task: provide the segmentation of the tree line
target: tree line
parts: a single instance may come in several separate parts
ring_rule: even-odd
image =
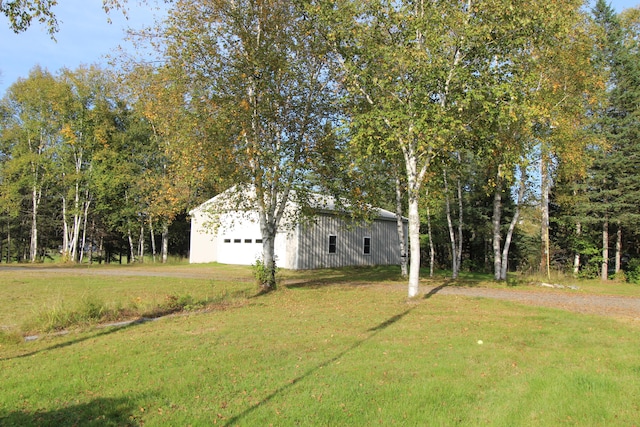
[[[366,1],[201,0],[173,3],[166,19],[136,36],[159,56],[157,62],[125,60],[115,69],[84,68],[53,73],[37,68],[11,86],[2,101],[0,164],[4,259],[37,261],[49,249],[58,249],[65,260],[78,262],[103,252],[107,241],[133,261],[142,259],[145,252],[167,259],[171,226],[184,222],[187,209],[235,184],[253,185],[263,238],[263,265],[275,273],[274,242],[287,203],[294,198],[304,213],[315,191],[334,195],[345,211],[360,215],[371,205],[387,207],[409,218],[409,266],[402,266],[409,279],[409,296],[416,295],[420,265],[451,269],[454,278],[463,270],[492,271],[496,280],[505,280],[508,270],[549,272],[552,268],[607,279],[610,272],[638,280],[638,189],[639,9],[616,13],[602,0],[591,6],[575,0],[520,2],[496,0],[468,1]],[[264,287],[275,287],[275,275],[270,274]]]

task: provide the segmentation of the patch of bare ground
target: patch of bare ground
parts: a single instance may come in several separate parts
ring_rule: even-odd
[[[440,287],[423,287],[422,290],[425,296],[432,297],[438,295],[453,295],[469,297],[491,298],[512,301],[529,305],[556,308],[579,313],[599,315],[631,320],[640,320],[640,298],[586,294],[581,294],[574,291],[546,290],[494,289],[488,288],[442,286]]]

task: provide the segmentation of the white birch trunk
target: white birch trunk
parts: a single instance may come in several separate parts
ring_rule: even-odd
[[[458,276],[459,267],[458,266],[458,262],[456,238],[451,216],[450,200],[449,196],[448,187],[448,182],[446,170],[443,170],[444,188],[445,199],[446,215],[448,227],[451,248],[452,270],[452,279],[456,279]]]
[[[463,237],[463,222],[464,224],[463,209],[462,184],[460,179],[458,175],[457,181],[458,207],[458,246],[456,255],[457,261],[457,267],[456,278],[461,268],[462,257]],[[462,170],[462,162],[460,152],[456,152],[458,163],[460,166],[460,170]]]
[[[133,240],[130,226],[128,226],[127,230],[127,234],[129,246],[129,249],[130,259],[132,263],[135,263],[136,259],[136,255],[135,253]]]
[[[609,225],[607,216],[603,222],[602,233],[602,254],[601,277],[601,281],[608,281],[608,270],[609,250],[608,246],[609,242],[609,234],[608,227]]]
[[[543,147],[543,151],[541,159],[541,237],[542,245],[540,269],[541,273],[546,274],[547,278],[550,279],[550,253],[549,230],[549,202],[550,180],[549,172],[548,155]]]
[[[144,227],[142,224],[140,227],[140,231],[138,243],[138,260],[140,263],[144,263],[145,240],[144,237]]]
[[[434,274],[435,254],[434,244],[433,243],[432,230],[430,214],[430,208],[427,206],[426,212],[427,216],[427,222],[429,246],[430,262],[429,267],[430,265],[430,269],[429,278],[433,278]]]
[[[579,272],[580,262],[580,254],[577,250],[574,255],[573,266],[573,276],[577,276]],[[576,236],[580,238],[581,232],[581,223],[577,221],[576,226]]]
[[[408,210],[409,226],[410,267],[409,270],[409,276],[408,297],[412,298],[418,295],[419,291],[420,247],[420,229],[419,206],[419,200],[415,191],[409,190]]]
[[[523,202],[526,187],[527,175],[522,170],[520,181],[519,190],[513,217],[511,221],[506,235],[502,252],[501,271],[500,280],[505,281],[507,280],[508,264],[508,256],[513,234],[519,218],[520,208]]]
[[[415,150],[415,145],[411,143],[403,144],[401,140],[401,145],[403,153],[407,175],[408,218],[409,222],[409,241],[410,259],[409,272],[408,297],[412,298],[418,295],[419,291],[420,264],[420,231],[419,200],[420,188],[430,162],[424,159],[421,168],[418,170],[418,156]]]
[[[70,244],[70,249],[71,258],[73,262],[77,262],[78,258],[78,246],[80,227],[81,222],[80,205],[80,197],[79,184],[76,180],[75,186],[74,201],[73,224],[72,234]]]
[[[408,277],[408,262],[405,241],[406,238],[403,219],[402,198],[402,189],[400,177],[396,176],[395,180],[396,190],[396,219],[397,231],[399,242],[401,258],[400,261],[401,275],[404,279]]]
[[[620,226],[618,226],[616,234],[615,263],[615,273],[618,274],[621,270],[622,247],[622,230]]]
[[[66,196],[62,195],[62,212],[63,232],[62,257],[63,262],[69,261],[69,244],[70,240],[69,235],[68,213],[67,208],[67,201]]]
[[[89,209],[90,205],[90,202],[87,191],[85,199],[85,203],[83,211],[83,223],[82,230],[81,249],[79,255],[79,262],[82,263],[84,258],[84,252],[86,245],[87,230],[88,214]],[[92,250],[90,247],[90,251]]]
[[[150,222],[149,230],[150,234],[151,245],[152,253],[152,261],[155,265],[156,261],[156,251],[155,236],[153,224],[154,223]]]
[[[31,223],[30,246],[30,262],[35,263],[37,259],[38,238],[37,217],[38,210],[40,198],[40,194],[36,186],[32,186],[32,214]]]
[[[161,241],[161,261],[163,264],[167,263],[168,259],[168,255],[169,233],[169,228],[168,223],[164,222],[162,228]]]
[[[501,279],[502,264],[501,249],[501,235],[500,230],[502,210],[502,179],[500,175],[500,167],[496,177],[496,186],[494,190],[492,223],[492,245],[494,256],[494,279],[498,281]]]

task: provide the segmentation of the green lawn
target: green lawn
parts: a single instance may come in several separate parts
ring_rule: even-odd
[[[81,305],[86,295],[112,305],[125,305],[139,297],[137,304],[160,304],[169,295],[190,295],[199,300],[211,300],[217,295],[229,303],[120,328],[83,327],[65,335],[48,335],[32,342],[17,341],[8,331],[0,342],[0,425],[144,425],[228,425],[261,426],[371,425],[634,426],[640,419],[640,356],[638,349],[639,324],[485,299],[438,295],[407,302],[406,289],[390,269],[355,269],[281,273],[292,284],[268,295],[244,297],[253,289],[250,269],[213,266],[176,266],[157,268],[166,272],[191,272],[204,278],[79,276],[72,271],[43,277],[0,271],[0,325],[21,325],[53,304]]]

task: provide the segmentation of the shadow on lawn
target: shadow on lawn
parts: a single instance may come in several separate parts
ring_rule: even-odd
[[[288,288],[306,288],[313,289],[331,285],[340,285],[344,284],[357,285],[370,284],[376,282],[397,281],[402,280],[398,266],[367,266],[363,267],[349,267],[314,270],[306,270],[300,273],[292,272],[284,281],[284,285]]]
[[[230,418],[224,425],[229,426],[234,425],[261,406],[268,403],[274,398],[292,387],[299,382],[310,376],[319,370],[337,361],[350,352],[361,346],[382,331],[391,326],[403,318],[418,306],[413,306],[403,312],[393,316],[377,325],[367,330],[371,334],[342,351],[333,357],[310,369],[301,375],[279,388],[259,402],[251,406],[241,413]]]
[[[123,324],[116,324],[111,326],[105,327],[105,329],[97,333],[63,342],[27,353],[5,358],[0,358],[0,361],[10,360],[23,358],[35,355],[41,353],[63,348],[89,340],[108,335],[121,330],[144,323],[153,319],[142,318]],[[4,425],[1,422],[0,425]]]
[[[136,417],[136,407],[134,399],[126,398],[99,398],[89,402],[52,410],[39,410],[34,412],[24,411],[10,411],[0,410],[0,425],[5,426],[57,426],[84,425],[107,426],[139,426],[141,420]]]
[[[449,285],[448,283],[445,283],[432,289],[427,293],[424,295],[424,299],[428,299],[430,298]]]

